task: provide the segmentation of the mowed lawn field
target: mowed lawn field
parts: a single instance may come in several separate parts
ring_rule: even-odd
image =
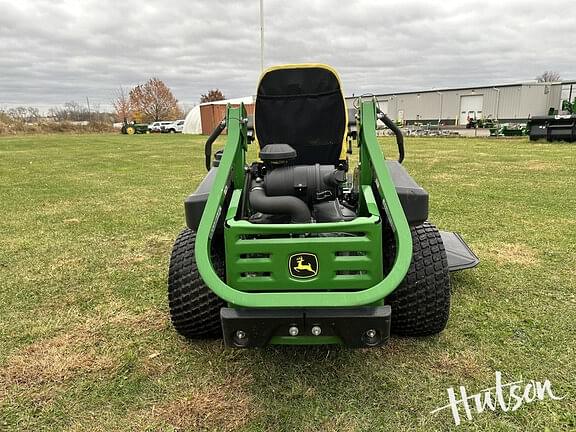
[[[203,137],[163,135],[133,136],[111,135],[51,135],[0,138],[0,430],[234,430],[257,431],[545,431],[576,430],[576,145],[531,143],[526,139],[464,139],[406,138],[406,167],[431,194],[430,220],[443,229],[460,232],[482,261],[478,268],[452,276],[452,314],[447,328],[440,336],[423,338],[392,338],[387,346],[370,350],[350,350],[337,347],[272,347],[256,350],[227,350],[220,341],[188,342],[178,336],[169,323],[166,289],[167,266],[172,243],[183,226],[183,200],[203,178]],[[555,395],[565,398],[527,403],[514,412],[491,411],[478,414],[456,427],[449,409],[432,415],[431,410],[448,404],[446,388],[463,385],[470,395],[495,385],[495,371],[501,371],[505,382],[549,379]],[[383,149],[393,157],[393,140],[383,139]]]

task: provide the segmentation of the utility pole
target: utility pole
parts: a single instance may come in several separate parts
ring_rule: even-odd
[[[443,115],[443,93],[439,91],[436,91],[436,92],[440,97],[440,105],[439,114],[439,118],[438,125],[440,129],[441,127],[441,123]]]
[[[261,72],[263,72],[264,68],[264,11],[263,0],[260,0],[260,46],[261,68]]]
[[[90,123],[91,119],[91,116],[90,105],[88,96],[86,96],[87,105],[88,113],[88,120]]]
[[[493,121],[498,122],[493,124],[496,126],[496,138],[498,138],[499,134],[499,116],[500,98],[500,94],[501,90],[497,87],[493,87],[493,90],[497,92],[496,105],[494,117]]]

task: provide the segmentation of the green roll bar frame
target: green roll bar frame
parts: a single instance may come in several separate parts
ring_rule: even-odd
[[[223,205],[228,191],[232,188],[232,201],[237,203],[245,184],[245,156],[247,149],[247,117],[244,105],[233,107],[228,104],[226,119],[228,134],[216,177],[202,216],[196,235],[195,256],[199,272],[203,280],[214,293],[232,306],[269,308],[288,307],[350,307],[374,304],[380,302],[396,288],[404,279],[412,259],[412,239],[410,229],[376,137],[376,104],[374,99],[360,101],[358,140],[360,151],[360,192],[371,195],[371,186],[374,179],[382,201],[382,205],[392,226],[397,247],[395,260],[389,273],[372,287],[355,291],[309,291],[251,292],[238,290],[223,282],[216,273],[211,261],[211,241],[223,211],[226,216],[226,221],[250,229],[253,233],[267,234],[277,232],[286,232],[286,224],[252,224],[247,221],[233,220],[236,209],[224,209]],[[373,223],[380,223],[378,207],[364,199],[365,211],[371,215],[346,222],[339,222],[304,224],[289,224],[291,233],[320,232],[346,232],[371,218]]]

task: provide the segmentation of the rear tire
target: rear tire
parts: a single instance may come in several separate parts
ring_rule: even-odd
[[[401,285],[384,301],[392,307],[392,313],[391,332],[397,335],[406,336],[426,336],[441,332],[445,327],[448,321],[450,305],[450,282],[447,258],[444,246],[438,230],[433,224],[426,222],[421,225],[411,227],[413,246],[413,257],[407,274]]]
[[[171,320],[178,333],[187,338],[194,339],[217,338],[222,336],[220,317],[220,310],[226,303],[210,290],[201,278],[197,266],[194,253],[196,233],[188,228],[180,233],[174,244],[170,260],[168,280],[168,296]],[[218,254],[212,253],[212,263],[219,277],[223,278],[225,273],[224,260]]]

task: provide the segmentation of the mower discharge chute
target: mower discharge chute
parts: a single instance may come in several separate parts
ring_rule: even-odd
[[[449,271],[472,267],[479,261],[456,233],[440,233],[428,220],[428,194],[410,177],[401,164],[404,154],[402,133],[379,109],[373,97],[359,100],[357,115],[349,118],[338,75],[326,65],[307,64],[272,67],[264,72],[258,85],[253,128],[249,127],[245,107],[227,107],[227,115],[207,141],[206,149],[208,174],[196,191],[185,200],[186,228],[177,239],[171,256],[168,285],[171,319],[178,332],[191,339],[223,336],[227,347],[252,347],[273,344],[344,344],[351,347],[381,346],[392,333],[417,336],[442,332],[448,320],[450,301]],[[401,160],[385,161],[376,137],[376,119],[382,119],[396,134]],[[228,134],[224,150],[218,152],[210,165],[212,143],[226,126]],[[260,160],[247,165],[245,159],[248,143],[257,138]],[[350,170],[348,156],[355,141],[359,149],[359,164]]]

